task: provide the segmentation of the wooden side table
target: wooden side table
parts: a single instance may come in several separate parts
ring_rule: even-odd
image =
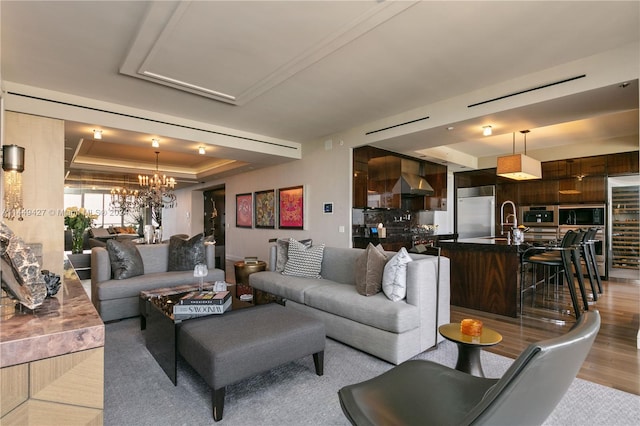
[[[258,261],[257,263],[252,263],[248,264],[243,261],[234,262],[236,286],[236,297],[239,298],[244,294],[251,294],[255,300],[255,295],[253,289],[249,284],[249,275],[253,273],[266,270],[266,262],[262,261]]]
[[[471,336],[461,333],[460,327],[460,323],[450,323],[439,327],[440,334],[446,339],[456,343],[458,350],[458,357],[455,369],[461,371],[480,377],[485,377],[482,368],[480,356],[481,348],[496,345],[502,341],[502,337],[498,332],[486,327],[482,327],[482,332],[480,336]]]

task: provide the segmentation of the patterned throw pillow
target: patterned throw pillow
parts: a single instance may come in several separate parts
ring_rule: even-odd
[[[384,268],[382,283],[382,288],[386,296],[393,301],[400,301],[406,297],[406,272],[407,264],[412,260],[405,248],[403,246],[389,261]]]
[[[289,239],[278,239],[276,242],[277,246],[276,251],[276,261],[275,272],[279,272],[282,273],[286,264],[288,260]],[[312,246],[312,239],[305,239],[305,240],[298,241],[308,248]]]
[[[366,296],[377,294],[382,290],[382,280],[384,268],[387,261],[387,257],[381,245],[375,246],[370,242],[366,249],[356,260],[355,266],[356,268],[355,273],[356,289],[359,294]]]
[[[144,274],[144,266],[142,258],[134,243],[126,240],[120,241],[113,239],[109,239],[106,245],[110,260],[112,273],[112,279],[117,280],[126,279]]]
[[[317,278],[322,278],[320,274],[321,266],[323,258],[324,244],[317,246],[308,247],[292,238],[289,238],[288,260],[282,273],[286,275],[306,277]]]
[[[184,271],[193,270],[196,264],[202,263],[206,263],[206,255],[204,241],[204,232],[189,239],[182,238],[176,235],[170,237],[169,244],[169,248],[168,271]]]

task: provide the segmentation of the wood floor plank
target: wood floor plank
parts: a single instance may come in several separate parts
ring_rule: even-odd
[[[640,349],[637,349],[637,335],[640,325],[640,283],[636,280],[628,280],[618,281],[610,280],[603,282],[604,294],[600,296],[598,301],[590,305],[590,309],[596,309],[601,313],[602,324],[596,340],[577,377],[633,394],[640,395]],[[575,320],[571,319],[564,326],[529,317],[510,318],[453,306],[451,306],[451,322],[457,322],[465,318],[481,319],[485,325],[501,333],[504,337],[500,344],[485,350],[515,359],[530,343],[563,334],[570,328]]]

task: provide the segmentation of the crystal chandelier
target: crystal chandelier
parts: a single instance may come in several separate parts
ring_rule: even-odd
[[[19,221],[23,220],[22,174],[24,170],[24,164],[25,148],[15,145],[4,145],[2,148],[2,163],[4,186],[4,208],[3,217],[9,220],[13,220],[17,217]]]
[[[122,216],[133,213],[138,210],[138,203],[139,191],[128,189],[125,187],[115,187],[111,189],[111,202],[110,206],[113,213]]]
[[[176,183],[175,178],[161,175],[158,169],[158,160],[159,152],[156,150],[156,171],[153,176],[147,176],[139,175],[138,178],[140,187],[141,187],[138,198],[138,203],[139,207],[164,208],[173,208],[176,204],[176,197],[173,191]]]

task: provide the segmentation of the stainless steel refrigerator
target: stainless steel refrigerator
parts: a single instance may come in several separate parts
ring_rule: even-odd
[[[456,210],[458,238],[495,237],[495,186],[481,186],[483,187],[461,188],[457,189],[457,206]]]

